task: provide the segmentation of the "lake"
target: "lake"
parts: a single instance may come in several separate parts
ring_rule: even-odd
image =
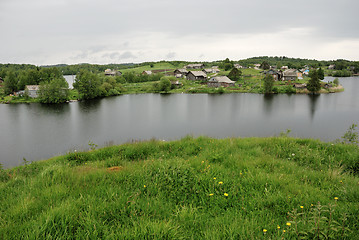
[[[56,105],[34,104],[0,104],[0,161],[5,168],[22,164],[24,157],[28,161],[33,161],[45,159],[71,151],[89,149],[89,142],[103,146],[128,142],[134,140],[147,140],[153,138],[164,140],[173,140],[181,138],[187,135],[199,136],[203,135],[217,138],[236,137],[259,137],[274,136],[291,129],[290,136],[296,137],[320,139],[324,141],[332,141],[339,138],[344,134],[351,124],[359,122],[359,77],[338,79],[345,89],[343,93],[315,95],[283,95],[239,94],[146,94],[124,95],[95,100]],[[335,78],[326,78],[327,82]]]

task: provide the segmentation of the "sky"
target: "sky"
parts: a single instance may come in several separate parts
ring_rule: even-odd
[[[90,63],[94,64],[125,63],[168,60],[199,61],[212,61],[225,59],[238,60],[258,56],[279,56],[323,60],[345,59],[359,61],[359,27],[358,0],[234,0],[215,1],[211,0],[61,0],[0,0],[0,63],[21,63],[40,65]]]

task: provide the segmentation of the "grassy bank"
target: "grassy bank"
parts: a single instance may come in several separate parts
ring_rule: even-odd
[[[188,137],[174,142],[152,141],[121,145],[85,152],[73,152],[66,155],[0,172],[0,239],[133,239],[296,239],[300,237],[316,238],[320,236],[335,239],[359,239],[359,233],[359,151],[358,146],[326,143],[314,140],[294,139],[285,137],[271,138],[228,139],[218,140],[204,137],[196,138]]]

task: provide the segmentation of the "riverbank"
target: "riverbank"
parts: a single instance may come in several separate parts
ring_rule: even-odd
[[[159,239],[229,239],[294,238],[305,236],[311,239],[321,235],[330,236],[335,239],[355,239],[359,238],[358,221],[359,211],[358,166],[359,151],[357,146],[327,143],[308,139],[294,139],[283,136],[274,138],[216,139],[201,137],[196,139],[189,137],[174,142],[152,141],[114,146],[86,152],[73,151],[63,156],[14,168],[1,172],[0,185],[1,214],[0,223],[0,239],[34,238],[90,238],[141,239],[151,237]]]
[[[218,88],[208,87],[207,84],[202,84],[198,82],[183,80],[182,83],[183,84],[181,88],[174,88],[168,91],[164,92],[158,92],[153,89],[153,82],[123,84],[122,92],[116,95],[151,93],[166,93],[170,94],[181,93],[191,94],[200,93],[214,94],[235,93],[250,93],[263,94],[263,90],[260,84],[260,80],[256,83],[244,84],[239,87],[230,87],[226,88],[222,87]],[[276,91],[272,94],[309,94],[309,91],[306,89],[296,89],[290,85],[283,83],[279,83],[275,85]],[[6,96],[1,98],[0,99],[0,104],[27,103],[37,103],[39,102],[38,98],[34,98],[18,96]],[[342,85],[338,85],[338,86],[326,88],[322,88],[318,93],[321,94],[343,92],[344,90]],[[68,102],[78,101],[79,95],[76,89],[72,89],[70,92],[70,98]]]

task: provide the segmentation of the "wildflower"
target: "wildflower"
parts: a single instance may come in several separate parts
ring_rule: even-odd
[[[240,175],[242,175],[242,172],[240,172]]]
[[[285,231],[287,230],[283,230],[283,233],[287,232]]]
[[[263,229],[263,230],[264,235],[267,231],[267,229]]]
[[[203,164],[204,162],[205,161],[200,162]]]
[[[338,200],[338,197],[334,197],[335,200]]]
[[[315,205],[311,204],[311,208],[312,207]]]
[[[303,207],[305,206],[300,206],[301,209],[305,208]]]
[[[146,185],[144,185],[144,188],[146,188]]]
[[[280,229],[280,227],[281,226],[277,225],[277,229]]]
[[[289,222],[286,223],[287,226],[291,226],[291,223]]]
[[[212,178],[215,180],[216,180],[216,177]]]
[[[211,193],[210,192],[209,196],[213,196],[215,194]]]
[[[223,183],[222,181],[217,184],[221,185],[223,184]]]
[[[292,152],[292,156],[295,156],[294,152],[293,154]]]
[[[229,195],[227,193],[223,193],[225,194],[223,195],[227,197]]]
[[[343,183],[342,179],[340,182],[341,183]]]

